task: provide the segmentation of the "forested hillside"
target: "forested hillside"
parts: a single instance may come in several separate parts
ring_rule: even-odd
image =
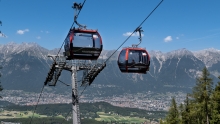
[[[220,101],[219,103],[220,97],[220,84],[219,80],[216,86],[215,86],[212,78],[210,78],[210,74],[206,67],[202,71],[202,75],[198,78],[197,79],[196,84],[193,88],[193,89],[192,93],[189,93],[186,97],[184,104],[177,105],[174,96],[172,99],[171,105],[167,115],[165,119],[160,121],[161,124],[219,124],[220,122]],[[220,75],[219,78],[220,80]]]

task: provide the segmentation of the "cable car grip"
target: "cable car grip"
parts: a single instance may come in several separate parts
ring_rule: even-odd
[[[83,4],[82,6],[80,2],[79,4],[75,2],[73,6],[72,7],[74,10],[75,8],[74,22],[75,23],[80,27],[78,28],[82,28],[86,29],[86,25],[82,25],[77,22],[78,15],[81,10],[83,6]]]
[[[141,32],[143,32],[142,27],[138,27],[135,29],[136,30],[134,31],[139,33],[139,38],[138,38],[140,42],[137,44],[133,44],[132,47],[138,47],[138,46],[142,41],[142,37]]]

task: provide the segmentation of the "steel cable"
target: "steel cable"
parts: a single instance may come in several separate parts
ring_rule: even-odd
[[[59,54],[65,42],[65,40],[64,40],[58,52],[56,57],[55,58],[56,61],[56,58]],[[77,18],[78,17],[81,11],[81,8],[77,14]],[[87,0],[84,0],[83,5],[82,3],[82,7],[83,7],[86,1]],[[74,20],[72,24],[72,25],[70,29],[72,29],[72,28],[74,25]],[[67,35],[68,37],[68,34]]]
[[[74,109],[70,109],[68,113],[65,117],[63,121],[60,123],[63,124],[63,123],[67,117],[68,117],[71,112],[71,110],[72,110]],[[87,87],[88,85],[88,83],[80,94],[80,96],[78,97],[78,101]],[[76,98],[75,101],[72,102],[76,102]],[[74,112],[76,112],[75,110]]]
[[[31,118],[30,124],[31,124],[33,117],[37,107],[41,96],[43,92],[44,86],[46,85],[43,85],[41,92],[38,98],[37,103],[33,112],[33,114]]]
[[[141,27],[141,26],[151,15],[160,5],[163,1],[163,0],[160,1],[160,2],[150,13],[140,24],[127,38],[114,52],[109,56],[111,57],[108,57],[106,61],[103,63],[106,63],[118,50],[119,49],[120,49],[123,44],[124,46],[124,43],[137,31],[135,30]]]

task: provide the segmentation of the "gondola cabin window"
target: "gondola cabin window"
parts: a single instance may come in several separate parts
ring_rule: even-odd
[[[147,64],[147,53],[143,51],[135,50],[129,50],[128,63],[131,64],[136,64],[140,63],[141,64]]]
[[[125,59],[126,51],[127,50],[122,50],[119,57],[119,63],[124,64],[125,62],[126,57]]]
[[[66,52],[65,51],[66,56],[70,56],[70,40],[69,35],[71,34],[68,34],[67,38],[65,40],[64,49]]]
[[[87,33],[74,33],[74,37],[73,42],[74,47],[80,47],[95,48],[100,48],[100,41],[99,37],[95,34]]]

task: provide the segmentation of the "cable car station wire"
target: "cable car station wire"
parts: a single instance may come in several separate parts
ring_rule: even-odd
[[[32,122],[33,117],[38,105],[40,99],[42,95],[44,87],[45,87],[45,85],[47,82],[52,80],[53,73],[55,68],[56,62],[56,58],[59,54],[65,42],[63,40],[63,42],[55,58],[54,60],[53,58],[54,62],[51,67],[45,82],[44,83],[44,84],[40,93],[39,97],[37,101],[37,104],[35,106],[35,110],[34,108],[33,114],[31,118],[30,123],[31,124]],[[81,8],[77,14],[76,17],[78,17],[84,4],[85,4],[86,0],[84,0],[83,5],[82,3]],[[73,22],[70,29],[73,27],[74,23],[75,22]],[[0,21],[1,26],[2,24],[2,22]],[[61,81],[60,81],[60,82],[64,83]],[[1,35],[1,31],[0,33]],[[83,91],[84,93],[84,90]]]
[[[126,41],[127,43],[127,41],[136,31],[136,30],[140,28],[141,26],[151,15],[160,5],[163,1],[163,0],[160,1],[160,2],[150,13],[140,24],[135,30],[131,33],[121,45],[111,54],[109,58],[106,58],[108,59],[104,62],[106,63],[118,50],[123,46]]]
[[[78,123],[80,124],[80,116],[78,103],[80,98],[87,87],[89,85],[93,82],[95,78],[106,66],[107,61],[114,55],[135,32],[139,32],[139,38],[140,42],[136,45],[132,45],[133,48],[135,48],[140,44],[142,40],[141,33],[143,31],[141,26],[151,15],[160,5],[163,1],[163,0],[160,1],[159,3],[150,13],[139,25],[122,43],[104,62],[100,63],[96,63],[92,65],[90,64],[82,63],[82,62],[78,60],[78,63],[67,63],[66,60],[72,60],[71,62],[77,61],[74,59],[81,59],[76,56],[72,56],[74,55],[73,53],[79,52],[78,57],[82,57],[82,60],[97,60],[102,50],[102,42],[101,37],[97,31],[97,33],[93,30],[88,30],[87,31],[86,26],[82,25],[77,22],[77,19],[86,1],[87,0],[84,0],[83,4],[79,4],[75,3],[72,7],[72,8],[76,9],[74,16],[74,20],[71,26],[69,33],[68,33],[66,38],[63,42],[57,54],[58,55],[47,56],[52,58],[53,62],[53,63],[50,68],[49,72],[42,88],[30,121],[30,124],[31,124],[33,117],[39,103],[39,101],[42,95],[44,87],[47,85],[51,86],[55,86],[57,81],[61,82],[67,86],[69,86],[69,85],[59,80],[59,76],[60,76],[63,69],[70,71],[71,71],[72,75],[72,100],[73,108],[72,108],[75,119],[73,123],[75,124]],[[100,53],[94,52],[92,48],[80,47],[77,51],[75,45],[71,46],[72,41],[73,42],[75,42],[76,36],[77,31],[83,35],[78,34],[80,35],[77,36],[83,37],[88,36],[92,38],[93,44],[93,48],[96,40],[97,41],[99,42],[101,47],[98,49]],[[78,70],[84,70],[84,75],[81,81],[81,86],[85,86],[83,90],[81,92],[79,96],[78,97],[77,85],[79,81],[76,80],[76,75]],[[89,51],[93,51],[90,53],[85,53],[88,55],[97,56],[94,58],[84,58],[86,54],[82,52],[87,52]],[[64,56],[59,55],[63,46],[63,44],[65,49]],[[80,27],[77,29],[74,27],[73,29],[74,23],[75,23]],[[67,45],[68,43],[70,47],[68,49]],[[71,113],[69,111],[66,117]],[[73,41],[73,35],[75,39]],[[145,53],[142,52],[143,56]],[[65,42],[69,40],[70,42]],[[65,61],[62,59],[65,58]],[[85,50],[87,49],[88,51]],[[69,59],[67,58],[70,57]]]
[[[80,3],[80,8],[78,12],[74,17],[74,20],[76,18],[77,19],[86,1],[87,0],[84,0],[83,4],[81,5]],[[65,42],[64,40],[57,54],[57,56],[58,56]],[[70,29],[72,29],[74,25],[75,21],[74,21],[71,26]],[[71,7],[74,8],[74,6]],[[76,4],[75,2],[74,4]],[[78,5],[79,5],[79,4],[78,3]]]
[[[31,124],[32,122],[33,117],[38,105],[40,99],[42,95],[43,91],[45,85],[44,84],[41,90],[41,92],[37,101],[37,104],[36,104],[31,118],[30,123]]]

